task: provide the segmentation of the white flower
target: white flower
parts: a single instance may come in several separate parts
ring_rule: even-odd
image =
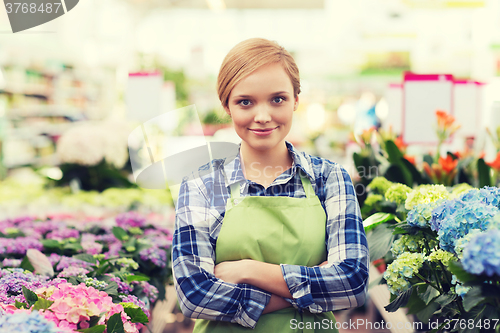
[[[89,166],[98,165],[104,158],[107,163],[114,165],[117,168],[122,168],[127,161],[128,157],[127,140],[128,128],[118,122],[105,121],[107,122],[89,122],[75,126],[62,134],[57,143],[57,153],[61,163],[68,163]]]

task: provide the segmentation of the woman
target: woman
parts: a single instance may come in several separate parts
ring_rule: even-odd
[[[297,109],[300,85],[298,68],[290,54],[276,43],[256,38],[244,41],[234,47],[225,58],[218,77],[218,94],[225,111],[231,116],[236,132],[242,139],[237,157],[225,165],[220,159],[211,162],[215,172],[182,183],[176,210],[176,228],[173,240],[173,273],[180,306],[185,315],[197,319],[194,332],[243,332],[250,328],[257,332],[336,332],[335,319],[331,311],[360,306],[364,303],[368,276],[368,249],[360,212],[351,180],[347,172],[336,163],[298,151],[285,138],[290,131],[293,113]]]

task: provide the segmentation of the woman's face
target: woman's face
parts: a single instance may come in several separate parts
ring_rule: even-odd
[[[281,144],[291,129],[293,113],[298,104],[298,97],[294,98],[294,93],[291,81],[280,63],[276,63],[262,67],[246,77],[235,86],[229,95],[228,104],[226,111],[232,118],[236,132],[251,148],[262,151],[269,150]]]

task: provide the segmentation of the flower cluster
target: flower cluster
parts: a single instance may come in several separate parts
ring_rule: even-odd
[[[126,333],[133,333],[138,332],[137,328],[130,322],[128,317],[124,312],[122,305],[113,303],[112,298],[106,293],[98,290],[92,287],[88,287],[82,283],[76,286],[69,283],[61,283],[56,286],[40,288],[35,291],[38,296],[55,302],[42,314],[48,319],[56,323],[58,327],[66,328],[75,330],[79,328],[88,329],[90,317],[96,316],[100,318],[98,324],[103,326],[114,313],[121,313],[122,319]]]
[[[405,252],[409,251],[416,252],[420,248],[419,243],[421,243],[422,239],[423,238],[415,236],[409,235],[403,235],[402,237],[396,240],[393,244],[391,248],[391,251],[394,256],[397,256]]]
[[[431,252],[429,256],[428,255],[428,260],[432,262],[441,262],[444,266],[448,266],[450,261],[454,258],[453,254],[449,252],[441,250],[442,249],[438,249],[436,250]]]
[[[369,194],[364,202],[364,205],[371,206],[372,206],[378,202],[382,201],[383,200],[383,196],[378,194]]]
[[[499,211],[497,207],[488,203],[496,203],[496,199],[491,195],[489,191],[482,191],[474,190],[467,192],[457,199],[449,200],[434,209],[432,213],[432,217],[430,222],[432,230],[437,231],[441,249],[454,253],[457,240],[465,236],[473,229],[486,230],[492,219]]]
[[[473,274],[485,274],[488,276],[498,275],[496,276],[500,277],[500,230],[496,229],[491,229],[478,234],[473,237],[464,249],[462,262],[465,270]]]
[[[28,249],[35,249],[42,250],[43,246],[39,240],[39,239],[32,237],[18,237],[16,238],[0,238],[0,255],[25,255]]]
[[[16,301],[21,302],[26,302],[22,290],[23,286],[29,289],[33,289],[41,287],[46,284],[47,278],[39,275],[35,275],[32,273],[19,268],[13,269],[4,269],[1,271],[0,286],[0,302],[7,304],[14,304]]]
[[[388,180],[384,177],[375,177],[370,183],[368,186],[368,189],[371,190],[375,191],[382,195],[384,195],[389,188],[394,184]]]
[[[405,209],[410,210],[415,206],[419,204],[430,203],[437,201],[441,199],[449,199],[449,193],[444,185],[419,185],[416,189],[409,193],[408,192],[407,198],[405,204]]]
[[[37,311],[30,312],[28,311],[19,311],[12,314],[5,315],[0,317],[0,332],[32,333],[56,333],[71,332],[68,330],[64,330],[60,328],[57,328],[54,322],[48,320]]]
[[[146,224],[146,218],[142,215],[132,211],[128,212],[117,215],[115,219],[118,226],[123,228],[126,229],[135,227],[139,227],[140,228],[145,226]]]
[[[444,202],[444,200],[439,200],[429,203],[423,203],[415,205],[408,213],[407,218],[407,224],[418,227],[423,228],[429,225],[429,220],[431,219],[433,210]]]
[[[388,266],[386,271],[383,276],[386,281],[389,289],[391,293],[396,294],[403,292],[410,288],[411,284],[409,280],[417,273],[422,266],[425,260],[425,256],[420,253],[404,253],[400,255]]]
[[[385,192],[385,198],[389,201],[395,202],[399,205],[405,203],[407,196],[412,190],[411,188],[403,184],[398,183],[393,185]]]

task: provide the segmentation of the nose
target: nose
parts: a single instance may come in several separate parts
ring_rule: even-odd
[[[262,105],[255,108],[255,112],[254,121],[258,123],[265,123],[270,122],[272,118],[271,115],[271,111],[269,106],[265,105]]]

